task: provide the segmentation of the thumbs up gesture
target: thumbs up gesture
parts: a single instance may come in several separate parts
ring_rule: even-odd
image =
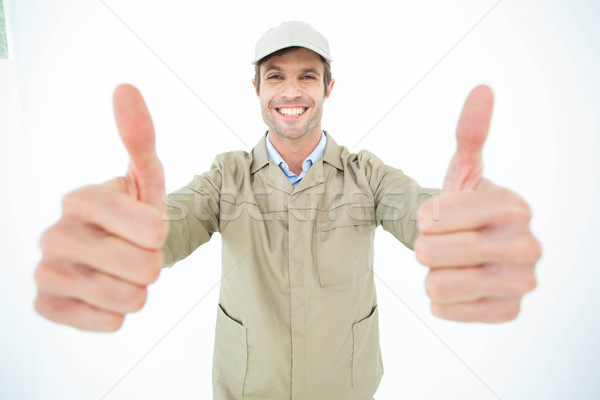
[[[147,296],[147,286],[157,279],[163,266],[162,245],[169,229],[166,218],[164,171],[155,151],[154,127],[142,96],[132,85],[121,85],[114,91],[114,113],[121,138],[130,156],[130,162],[127,174],[102,184],[83,187],[65,195],[63,199],[63,213],[59,221],[44,232],[40,241],[42,259],[36,268],[35,277],[38,288],[35,308],[43,316],[53,321],[92,331],[114,331],[120,328],[127,313],[141,310]]]
[[[482,85],[473,89],[466,100],[457,127],[457,149],[450,162],[446,175],[441,196],[423,204],[418,211],[417,223],[421,233],[414,245],[417,260],[430,269],[426,281],[426,291],[431,300],[432,313],[440,318],[466,322],[501,322],[515,319],[520,311],[521,298],[536,287],[534,268],[541,255],[541,246],[528,228],[531,217],[530,208],[522,198],[507,189],[502,188],[483,178],[482,149],[487,136],[493,107],[493,96],[490,87]]]

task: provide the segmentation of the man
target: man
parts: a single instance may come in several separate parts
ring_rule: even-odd
[[[352,154],[321,129],[322,106],[333,90],[328,41],[306,23],[288,22],[269,30],[256,45],[254,86],[261,105],[262,116],[269,129],[251,152],[234,152],[218,155],[210,171],[196,177],[185,187],[170,195],[166,207],[163,168],[155,153],[152,122],[139,91],[128,85],[119,85],[114,94],[115,115],[119,131],[131,160],[127,176],[76,190],[63,198],[63,218],[45,232],[41,240],[43,258],[35,272],[39,290],[35,308],[48,319],[87,330],[112,331],[119,329],[126,313],[138,311],[146,300],[146,286],[156,280],[162,267],[184,259],[215,232],[221,232],[223,249],[220,300],[218,305],[213,370],[214,399],[372,399],[383,373],[379,343],[377,303],[373,275],[373,239],[378,224],[416,252],[417,260],[431,268],[425,286],[435,315],[457,321],[501,322],[516,318],[522,296],[535,287],[534,265],[540,256],[540,246],[529,230],[530,210],[521,197],[482,178],[481,150],[487,134],[493,103],[491,91],[483,85],[474,89],[467,99],[457,127],[457,150],[451,161],[441,195],[438,190],[422,188],[400,171],[388,166],[367,151]]]

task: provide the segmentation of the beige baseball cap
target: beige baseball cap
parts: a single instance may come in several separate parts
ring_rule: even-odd
[[[315,52],[323,57],[329,64],[333,61],[330,55],[329,44],[326,38],[309,24],[298,21],[288,21],[270,29],[260,38],[255,47],[255,57],[251,64],[255,64],[263,58],[277,51],[285,48],[297,46],[306,48]]]

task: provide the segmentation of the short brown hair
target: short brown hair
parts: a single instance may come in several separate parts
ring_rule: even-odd
[[[265,57],[258,61],[255,65],[255,89],[257,94],[259,94],[260,82],[260,66],[269,59],[274,56],[282,55],[290,51],[301,47],[296,46],[284,48]],[[327,90],[332,79],[331,74],[331,67],[329,63],[323,57],[319,55],[324,65],[324,74],[323,79],[325,87],[325,94],[327,94]]]

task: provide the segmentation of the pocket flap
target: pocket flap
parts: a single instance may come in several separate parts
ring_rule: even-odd
[[[353,342],[352,380],[354,388],[363,388],[369,393],[374,393],[378,386],[383,374],[383,365],[381,355],[379,339],[379,329],[378,310],[376,305],[372,312],[369,316],[358,322],[353,324],[352,328],[353,332]]]
[[[213,361],[213,378],[220,383],[225,385],[234,390],[236,394],[242,395],[245,381],[247,365],[247,332],[245,327],[240,323],[231,318],[219,304],[218,309],[215,337],[215,343]]]

